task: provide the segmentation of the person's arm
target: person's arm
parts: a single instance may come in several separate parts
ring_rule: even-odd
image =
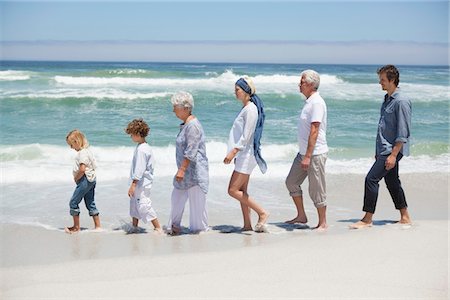
[[[400,101],[398,105],[397,116],[397,137],[395,141],[395,144],[390,155],[386,158],[385,167],[387,171],[395,167],[397,155],[402,150],[403,144],[408,142],[408,139],[410,135],[411,106],[409,102],[405,101]]]
[[[135,179],[131,184],[128,192],[128,196],[131,197],[133,196],[136,188],[136,186],[138,182],[139,181]]]
[[[387,158],[385,164],[385,169],[388,170],[389,170],[395,167],[396,162],[396,158],[398,154],[401,150],[403,146],[403,142],[396,142],[394,147],[393,148],[391,153]]]
[[[82,163],[81,163],[79,167],[79,169],[77,173],[75,174],[74,179],[75,183],[79,183],[77,182],[84,176],[86,169],[86,165]]]
[[[311,124],[311,128],[308,140],[308,144],[306,152],[301,162],[301,168],[305,170],[309,169],[310,162],[315,146],[317,139],[319,134],[320,122],[314,122],[312,123]]]
[[[231,162],[240,150],[241,149],[235,148],[233,148],[227,155],[224,160],[223,162],[226,164],[230,164]]]
[[[246,147],[248,143],[253,143],[253,140],[249,140],[254,133],[256,128],[256,124],[258,119],[258,113],[256,109],[255,113],[250,110],[245,113],[244,119],[244,125],[242,135],[240,139],[233,149],[228,153],[223,162],[226,164],[232,163],[231,162],[237,154],[240,151]]]
[[[178,181],[182,181],[184,178],[185,172],[187,169],[190,163],[190,160],[186,158],[184,158],[184,159],[181,164],[181,165],[176,174],[176,180]]]

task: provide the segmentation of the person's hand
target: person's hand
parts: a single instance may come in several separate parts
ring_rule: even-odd
[[[232,152],[231,150],[229,154],[228,152],[228,155],[224,158],[223,162],[225,163],[223,164],[230,164],[236,155],[236,153],[233,149]]]
[[[308,157],[303,157],[303,158],[300,164],[301,168],[306,171],[307,170],[308,170],[310,163],[310,158]]]
[[[386,160],[385,163],[385,169],[388,170],[389,170],[395,167],[396,163],[396,157],[392,155],[389,155]]]
[[[178,181],[182,181],[184,179],[185,171],[183,168],[180,168],[176,174],[175,178],[177,182]]]
[[[132,183],[128,191],[128,196],[131,197],[133,196],[135,191],[136,186],[133,182],[133,185]]]

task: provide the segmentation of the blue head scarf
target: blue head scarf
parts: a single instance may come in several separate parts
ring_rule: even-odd
[[[251,87],[247,83],[244,78],[240,78],[235,84],[240,87],[243,91],[250,95],[250,100],[256,105],[258,112],[258,118],[255,130],[254,137],[254,142],[253,144],[255,157],[258,165],[262,173],[265,173],[267,169],[267,165],[265,161],[261,155],[260,145],[260,141],[262,136],[264,121],[265,120],[264,105],[262,101],[256,94],[252,93]]]

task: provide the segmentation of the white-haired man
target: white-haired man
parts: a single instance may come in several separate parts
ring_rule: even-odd
[[[299,90],[306,98],[304,106],[300,114],[298,122],[298,137],[299,151],[291,167],[289,174],[286,179],[286,185],[297,209],[297,216],[293,219],[285,222],[290,224],[299,223],[307,223],[307,217],[305,213],[303,202],[303,194],[301,186],[307,176],[309,183],[309,194],[318,212],[318,224],[315,228],[321,230],[327,229],[326,212],[327,203],[326,198],[325,165],[327,157],[328,149],[326,138],[327,120],[327,109],[325,101],[319,94],[318,90],[320,83],[320,76],[315,70],[305,70],[300,75]]]

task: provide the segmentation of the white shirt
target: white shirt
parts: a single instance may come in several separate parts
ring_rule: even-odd
[[[96,170],[96,162],[94,157],[91,151],[87,148],[85,149],[81,149],[81,150],[77,152],[77,154],[75,158],[75,162],[73,168],[73,176],[75,176],[78,172],[80,167],[80,163],[85,165],[85,175],[88,181],[92,182],[95,181],[96,177],[95,168]]]
[[[153,180],[154,164],[154,159],[152,151],[150,146],[146,143],[142,143],[137,145],[134,153],[130,173],[130,180],[138,180],[137,187],[143,187],[148,189],[152,187]]]
[[[232,149],[236,148],[240,150],[236,156],[253,155],[254,151],[253,146],[254,134],[257,122],[258,116],[258,111],[256,106],[253,102],[249,102],[240,112],[236,118],[230,131],[228,143],[228,154]]]
[[[326,139],[327,121],[327,108],[325,102],[317,91],[306,100],[298,121],[298,136],[299,152],[301,155],[305,155],[307,150],[308,145],[308,141],[311,129],[311,123],[316,122],[320,123],[319,129],[319,133],[317,139],[312,155],[319,155],[328,152],[328,148]]]

